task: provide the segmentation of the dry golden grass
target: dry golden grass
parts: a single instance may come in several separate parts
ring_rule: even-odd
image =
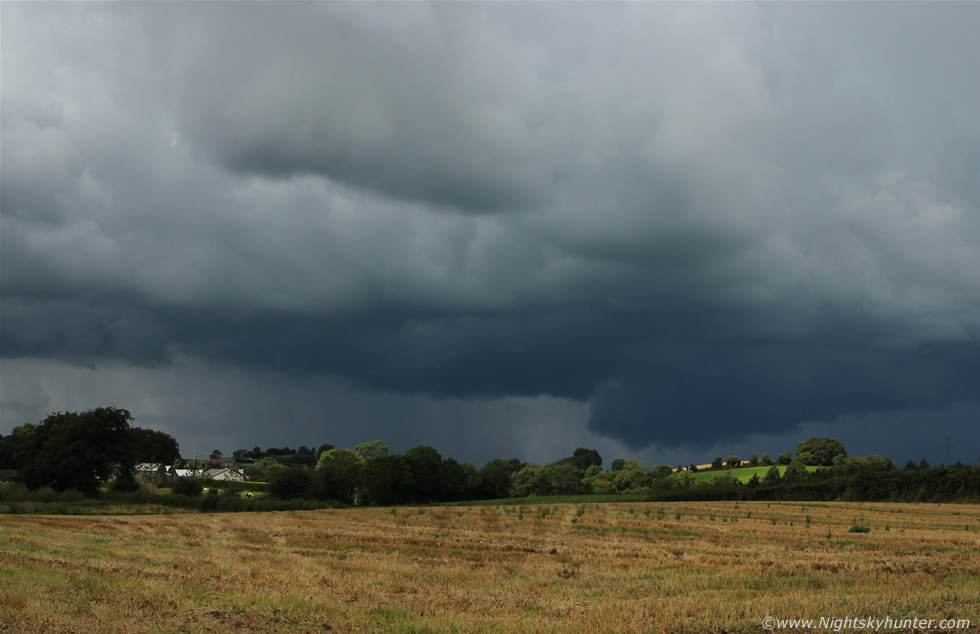
[[[716,503],[561,505],[513,507],[445,507],[341,510],[285,513],[97,517],[0,516],[0,631],[32,632],[446,631],[609,632],[632,631],[667,632],[761,631],[762,618],[885,617],[968,618],[980,625],[980,507],[951,505]],[[854,524],[871,527],[869,534],[847,532]]]

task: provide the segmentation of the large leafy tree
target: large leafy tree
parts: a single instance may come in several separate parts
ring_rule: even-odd
[[[761,481],[761,484],[765,486],[774,486],[779,484],[781,477],[779,466],[772,465],[766,473],[764,477]]]
[[[442,501],[454,501],[480,498],[482,480],[475,466],[469,463],[458,463],[454,458],[445,458],[442,463],[440,471]]]
[[[368,505],[379,505],[383,506],[407,503],[414,498],[415,483],[413,478],[411,465],[403,456],[395,454],[379,454],[365,461],[363,469],[361,495],[363,502]]]
[[[603,462],[601,457],[598,451],[594,449],[580,448],[575,449],[571,457],[558,462],[566,462],[576,467],[583,474],[592,465],[601,467]]]
[[[24,447],[35,427],[34,423],[24,423],[24,424],[14,428],[10,434],[6,436],[0,436],[0,469],[18,469],[20,462],[20,456],[22,455]]]
[[[361,443],[356,446],[354,450],[355,454],[359,457],[368,460],[380,456],[386,456],[390,453],[388,447],[380,440]]]
[[[411,468],[413,478],[415,485],[414,489],[416,500],[423,502],[429,502],[442,501],[445,496],[443,491],[445,483],[443,471],[443,460],[441,454],[435,449],[429,446],[421,445],[407,450],[404,456]]]
[[[363,462],[354,452],[348,449],[331,449],[323,452],[320,457],[316,467],[316,486],[318,498],[339,500],[349,505],[354,504],[356,491],[361,484]]]
[[[834,438],[820,438],[816,437],[800,443],[796,449],[796,456],[799,461],[808,466],[830,466],[834,463],[834,458],[839,455],[847,456],[847,453],[842,442]]]
[[[284,500],[298,499],[310,497],[313,491],[313,473],[307,468],[300,466],[287,466],[274,471],[268,479],[267,492],[272,496]]]
[[[647,470],[643,462],[635,458],[625,459],[619,470],[616,471],[613,478],[613,482],[617,490],[624,491],[639,486],[642,478],[646,474]]]
[[[148,429],[132,428],[131,432],[135,439],[136,446],[135,463],[157,463],[169,465],[174,463],[180,456],[179,445],[173,437],[163,432]]]
[[[515,458],[508,461],[500,458],[490,461],[479,470],[481,492],[479,497],[487,499],[498,499],[508,497],[512,484],[513,475],[521,470],[525,465]]]
[[[798,481],[808,479],[809,473],[804,464],[799,460],[793,460],[787,467],[785,472],[783,475],[783,479],[787,481]]]
[[[32,429],[21,450],[19,458],[21,476],[25,484],[32,489],[49,486],[57,490],[76,489],[88,495],[96,495],[102,482],[114,476],[132,479],[138,448],[137,439],[129,425],[134,420],[128,410],[109,407],[90,410],[79,413],[72,412],[54,413]]]
[[[550,495],[552,492],[550,479],[542,467],[529,462],[519,471],[513,475],[511,493],[512,497],[527,497],[535,495]]]
[[[569,464],[560,464],[556,463],[545,466],[541,469],[548,481],[548,486],[551,494],[558,495],[567,495],[580,494],[588,492],[588,487],[583,483],[582,476],[582,472],[573,465]]]

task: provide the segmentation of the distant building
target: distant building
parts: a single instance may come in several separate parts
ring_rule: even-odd
[[[203,473],[202,477],[210,478],[216,480],[240,481],[244,481],[245,477],[240,473],[226,468],[221,469],[211,469]]]
[[[244,481],[245,477],[239,472],[225,468],[213,468],[205,470],[195,469],[184,469],[170,468],[169,472],[175,477],[193,477],[210,478],[216,480]]]
[[[136,465],[134,469],[134,477],[142,486],[157,486],[175,477],[170,473],[170,469],[165,465],[157,463],[142,463]]]

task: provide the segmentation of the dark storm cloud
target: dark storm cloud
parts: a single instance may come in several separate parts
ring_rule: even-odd
[[[314,174],[383,194],[476,212],[515,210],[543,201],[555,167],[536,161],[534,147],[547,140],[549,111],[540,102],[536,113],[514,108],[513,99],[524,101],[536,87],[538,73],[545,70],[511,36],[497,42],[465,16],[476,9],[429,5],[375,5],[360,7],[331,3],[299,4],[288,11],[270,3],[244,6],[196,5],[196,24],[188,24],[184,9],[158,6],[159,20],[149,20],[150,39],[170,57],[177,46],[188,49],[177,60],[174,71],[180,75],[178,123],[189,139],[213,159],[233,171],[284,178],[297,174]]]
[[[562,398],[591,406],[588,430],[638,448],[654,443],[693,448],[847,416],[933,409],[976,398],[980,337],[979,72],[980,47],[964,27],[980,19],[980,5],[503,4],[159,3],[4,6],[0,347],[4,357],[53,359],[93,367],[108,359],[161,369],[188,358],[223,366],[246,392],[252,377],[274,372],[283,395],[305,381],[330,380],[366,396],[343,401],[353,417],[373,398],[399,409],[409,397],[443,399],[491,412],[496,400],[550,398],[549,426]]]
[[[919,408],[938,408],[949,403],[975,398],[980,367],[980,344],[930,345],[908,350],[857,349],[845,347],[747,345],[722,345],[706,347],[701,341],[690,345],[669,345],[660,350],[650,350],[646,362],[651,366],[602,385],[594,395],[590,427],[623,440],[630,445],[640,445],[653,434],[665,444],[703,449],[715,443],[742,439],[747,425],[756,433],[776,433],[786,428],[786,421],[833,420],[843,412],[855,415]],[[686,427],[693,423],[711,428],[711,435],[700,435]]]

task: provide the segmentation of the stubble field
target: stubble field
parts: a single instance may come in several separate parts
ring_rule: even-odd
[[[514,506],[365,509],[253,514],[183,514],[152,516],[0,516],[0,632],[315,632],[319,631],[598,632],[761,632],[763,618],[892,618],[971,619],[971,632],[980,625],[980,507],[961,505],[755,503],[690,503],[562,504]],[[848,532],[852,526],[867,527],[871,532]]]

